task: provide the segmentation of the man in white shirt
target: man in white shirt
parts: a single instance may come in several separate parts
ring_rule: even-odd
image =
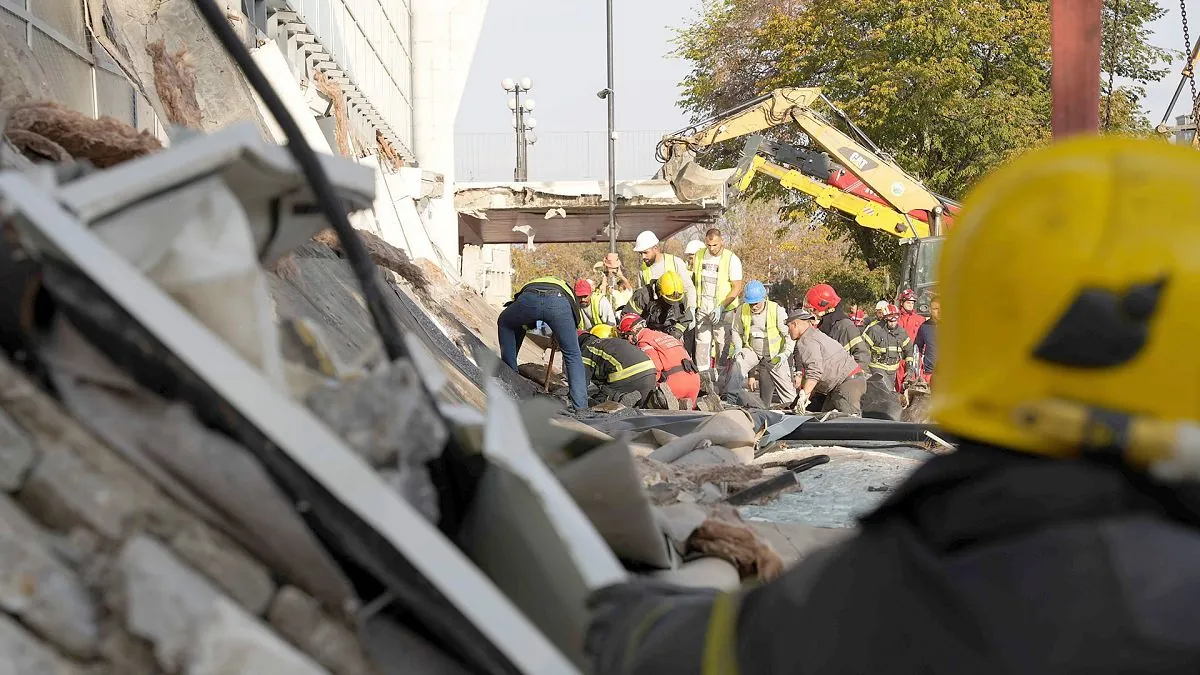
[[[743,279],[742,265],[737,255],[725,247],[721,231],[715,227],[706,232],[705,246],[696,253],[693,263],[693,281],[697,291],[696,332],[695,360],[699,371],[708,370],[714,363],[719,368],[723,367],[728,357],[727,348],[731,335],[733,318],[745,283]]]
[[[679,257],[662,251],[659,240],[653,232],[648,230],[640,233],[635,240],[634,251],[641,255],[642,265],[637,280],[639,286],[653,287],[655,282],[667,271],[672,270],[676,271],[684,282],[686,296],[684,306],[689,318],[694,317],[696,308],[696,291],[691,271],[686,261]]]

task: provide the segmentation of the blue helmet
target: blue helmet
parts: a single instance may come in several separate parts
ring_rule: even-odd
[[[757,280],[752,280],[746,284],[744,292],[744,301],[749,304],[756,304],[767,300],[767,292],[763,283]]]

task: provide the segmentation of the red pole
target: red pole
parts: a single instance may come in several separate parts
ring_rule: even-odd
[[[1051,0],[1052,102],[1052,135],[1057,139],[1080,133],[1099,133],[1101,26],[1102,0]]]

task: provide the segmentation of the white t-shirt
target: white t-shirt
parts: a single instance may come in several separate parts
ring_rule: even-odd
[[[701,298],[701,310],[707,312],[712,311],[718,302],[724,298],[715,298],[718,286],[721,255],[713,256],[706,253],[702,261],[701,278],[701,287],[698,291]],[[740,281],[743,277],[742,265],[737,255],[731,252],[728,269],[730,282]]]

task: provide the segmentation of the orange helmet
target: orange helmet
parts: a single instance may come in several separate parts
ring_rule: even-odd
[[[804,301],[806,305],[816,311],[821,312],[835,307],[839,304],[841,299],[837,294],[834,288],[828,284],[819,284],[809,289],[806,294]]]

